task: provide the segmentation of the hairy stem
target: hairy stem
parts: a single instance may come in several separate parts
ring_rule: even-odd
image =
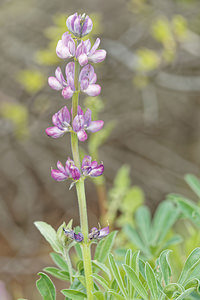
[[[92,268],[91,261],[91,256],[90,245],[88,241],[88,222],[87,211],[85,191],[84,180],[80,179],[76,184],[77,195],[78,199],[79,211],[81,228],[84,238],[83,242],[81,243],[82,249],[84,268],[86,284],[87,294],[87,299],[92,300],[93,298],[92,290],[93,290]],[[75,59],[75,76],[74,80],[75,86],[75,92],[72,98],[72,112],[73,120],[77,113],[79,94],[79,84],[78,80],[79,74],[79,63]],[[80,161],[77,134],[71,132],[71,144],[73,159],[77,167],[80,169],[81,166]]]

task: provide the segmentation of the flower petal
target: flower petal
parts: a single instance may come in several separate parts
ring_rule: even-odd
[[[87,89],[83,90],[83,92],[90,96],[98,96],[100,94],[101,90],[101,89],[100,85],[96,84],[90,84]]]
[[[87,130],[94,133],[95,132],[96,132],[102,129],[103,125],[104,125],[104,121],[100,120],[96,120],[98,121],[91,121],[90,125],[87,127]]]
[[[94,177],[101,176],[103,173],[104,169],[104,165],[102,164],[97,167],[93,169],[92,168],[88,175],[92,177]]]
[[[106,227],[101,229],[99,234],[98,238],[102,238],[106,237],[109,233],[109,226]]]
[[[67,46],[63,45],[63,44],[62,40],[59,40],[57,44],[56,51],[57,56],[62,59],[66,59],[72,57],[72,56],[69,51],[69,48]]]
[[[85,130],[81,130],[77,132],[77,136],[80,141],[85,142],[83,141],[87,140],[87,132],[86,134]]]
[[[97,38],[93,46],[90,51],[89,55],[93,55],[99,46],[100,42],[100,40],[101,39]]]
[[[55,90],[60,90],[64,87],[63,86],[55,77],[49,77],[48,79],[48,83],[51,88]]]
[[[45,130],[46,134],[51,137],[54,138],[58,138],[64,135],[65,131],[60,129],[56,126],[52,127],[50,127]]]
[[[81,176],[79,169],[77,167],[73,167],[75,168],[71,169],[71,175],[74,180],[79,180]]]
[[[84,238],[82,233],[80,231],[78,234],[74,233],[74,238],[76,242],[82,242]]]
[[[60,161],[59,162],[58,160],[57,165],[58,170],[65,174],[66,172],[65,173],[65,168],[64,167]]]
[[[86,65],[88,62],[88,58],[86,54],[85,53],[81,54],[78,58],[79,64],[82,66]]]
[[[70,99],[72,96],[74,92],[71,88],[72,87],[69,86],[65,87],[62,91],[62,95],[64,98],[65,99]]]
[[[71,119],[69,110],[68,110],[66,106],[65,106],[60,110],[62,117],[62,122],[65,123],[65,122],[69,124]]]
[[[98,63],[104,61],[106,57],[106,51],[102,49],[103,50],[97,50],[93,53],[95,54],[93,54],[88,57],[90,61],[94,63]]]
[[[88,127],[90,125],[91,121],[91,115],[92,113],[90,109],[87,109],[84,115],[84,125],[86,125]]]
[[[67,179],[68,177],[67,175],[62,173],[61,171],[54,169],[51,170],[51,175],[54,180],[59,181],[63,181]]]
[[[86,167],[90,167],[91,165],[92,160],[91,156],[86,155],[86,157],[85,155],[82,161],[82,168]]]
[[[62,84],[62,87],[65,83],[66,85],[66,82],[63,75],[60,67],[57,67],[55,71],[55,76],[58,81]]]
[[[83,129],[84,127],[84,116],[82,115],[76,115],[74,119],[72,124],[73,128],[74,131],[77,132]]]

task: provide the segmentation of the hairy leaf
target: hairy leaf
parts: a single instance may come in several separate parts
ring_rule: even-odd
[[[42,296],[44,300],[55,300],[56,298],[56,294],[55,287],[50,278],[45,274],[41,272],[37,274],[41,276],[40,279],[37,280],[36,285],[38,290]]]

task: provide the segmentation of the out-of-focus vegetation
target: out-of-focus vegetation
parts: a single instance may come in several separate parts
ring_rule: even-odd
[[[179,200],[179,209],[185,209],[160,242],[154,243],[142,236],[142,222],[137,221],[142,213],[149,215],[167,191],[177,188],[188,194],[188,190],[181,181],[182,175],[187,171],[199,173],[198,117],[199,69],[199,3],[195,0],[159,1],[134,0],[124,1],[123,6],[118,8],[118,3],[111,1],[105,4],[106,11],[99,11],[90,16],[95,21],[93,42],[96,34],[104,31],[99,25],[105,23],[104,30],[105,38],[101,40],[108,53],[104,71],[107,103],[103,104],[102,100],[87,99],[87,106],[91,105],[94,119],[100,114],[100,119],[105,114],[115,115],[118,123],[106,123],[101,138],[98,134],[90,137],[89,151],[97,160],[99,148],[108,163],[106,167],[107,184],[104,177],[97,182],[100,198],[108,202],[101,211],[109,210],[101,219],[106,225],[108,221],[112,227],[120,229],[116,242],[117,247],[123,246],[135,249],[139,247],[137,238],[142,239],[142,246],[150,249],[148,253],[142,251],[141,256],[151,260],[159,254],[165,242],[169,241],[174,233],[182,237],[184,242],[177,238],[178,244],[168,247],[174,251],[170,257],[175,275],[180,274],[184,261],[194,248],[199,246],[200,240],[198,224],[193,224],[199,207],[191,204],[186,208]],[[2,40],[1,47],[6,47],[1,56],[1,64],[4,71],[1,80],[1,89],[0,93],[2,130],[1,155],[1,191],[2,189],[0,224],[2,233],[0,266],[3,281],[7,282],[14,299],[24,297],[38,299],[32,284],[32,277],[40,268],[43,261],[48,261],[46,254],[48,250],[40,241],[38,236],[32,228],[32,222],[40,215],[49,221],[53,220],[58,228],[58,220],[64,220],[72,214],[77,215],[73,211],[72,193],[66,197],[70,204],[66,204],[64,199],[66,191],[58,190],[47,177],[49,170],[44,161],[49,161],[53,164],[62,151],[49,144],[42,134],[56,108],[65,104],[59,99],[54,99],[54,94],[49,92],[47,85],[47,78],[54,70],[59,61],[55,52],[55,47],[58,40],[66,30],[65,22],[68,11],[64,15],[56,3],[56,9],[51,1],[44,1],[46,7],[38,8],[34,2],[35,13],[28,2],[22,5],[4,1],[1,7],[1,20],[10,20],[5,33],[1,26]],[[121,182],[113,179],[116,169],[125,163],[130,162],[131,167],[122,167],[118,174],[125,174]],[[91,222],[96,222],[95,216],[97,212],[96,205],[90,205],[89,209],[94,210]],[[58,11],[52,21],[53,26],[45,26],[43,19],[49,20]],[[152,230],[158,210],[149,221]],[[146,116],[151,126],[143,128]],[[90,1],[83,5],[82,9],[89,10]],[[120,42],[124,46],[123,51],[116,54],[116,50],[120,49]],[[22,287],[22,282],[30,277],[29,283]],[[133,186],[126,176],[134,177]],[[128,84],[134,76],[134,87]],[[145,197],[150,209],[143,205]],[[74,11],[73,3],[69,2],[70,10]],[[28,42],[27,35],[35,33]],[[8,4],[10,14],[4,12]],[[138,58],[131,63],[131,57]],[[15,32],[16,27],[20,28],[20,32]],[[22,276],[26,269],[28,275]],[[113,42],[111,49],[108,42]],[[92,193],[93,201],[97,198]],[[138,109],[142,102],[144,107]],[[105,150],[101,146],[105,142]],[[108,6],[112,2],[112,9]],[[116,149],[116,156],[112,155]]]

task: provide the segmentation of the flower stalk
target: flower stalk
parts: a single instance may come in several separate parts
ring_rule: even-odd
[[[93,299],[93,295],[92,292],[93,288],[92,271],[91,257],[90,244],[88,240],[88,224],[87,209],[85,192],[84,179],[81,178],[76,184],[76,188],[79,208],[80,221],[82,234],[83,234],[84,238],[83,242],[81,243],[82,249],[85,276],[87,295],[88,300]],[[77,114],[79,95],[79,83],[78,79],[79,75],[79,65],[78,61],[75,61],[75,71],[74,76],[75,92],[72,98],[72,118],[74,119]],[[71,147],[72,151],[73,159],[77,167],[80,169],[80,161],[78,143],[78,139],[77,134],[71,132]]]

